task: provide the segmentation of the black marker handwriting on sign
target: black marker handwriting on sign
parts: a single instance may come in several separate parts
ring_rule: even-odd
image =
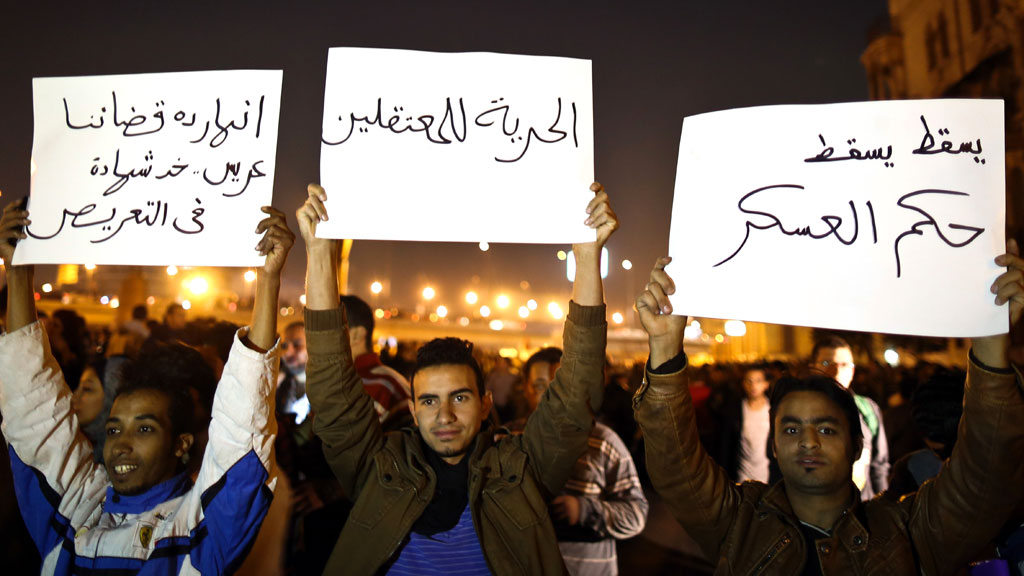
[[[126,169],[122,165],[120,149],[116,149],[113,167],[103,163],[100,156],[94,157],[89,172],[91,176],[101,177],[112,176],[116,179],[102,192],[105,197],[119,191],[131,180],[152,178],[156,180],[178,177],[189,169],[190,163],[182,163],[180,156],[175,163],[155,171],[154,164],[155,154],[149,150],[143,157],[143,165]],[[213,186],[219,186],[229,181],[235,183],[241,180],[240,172],[243,162],[226,162],[222,169],[222,175],[218,181],[210,176],[210,168],[195,167],[190,172],[195,175],[201,174],[206,183]],[[235,197],[245,192],[253,179],[267,176],[259,167],[265,161],[261,159],[253,162],[247,172],[244,184],[239,191],[221,193],[226,197]]]
[[[446,98],[442,120],[437,124],[435,114],[416,115],[406,112],[404,106],[394,105],[389,113],[384,112],[383,98],[377,98],[375,113],[360,115],[355,112],[338,116],[337,121],[350,124],[346,133],[343,129],[344,136],[338,139],[330,139],[325,133],[321,140],[327,146],[336,146],[348,142],[355,133],[367,133],[374,127],[397,134],[408,133],[422,133],[427,141],[434,144],[464,143],[470,135],[464,98],[459,97],[455,106],[450,98]],[[523,158],[534,141],[550,144],[560,142],[568,137],[569,128],[559,128],[563,121],[562,98],[557,98],[554,119],[548,128],[539,131],[533,126],[525,129],[525,136],[520,134],[521,123],[518,117],[510,118],[510,105],[502,97],[490,101],[490,107],[477,115],[472,125],[484,128],[500,125],[501,132],[518,150],[518,154],[494,157],[495,161],[505,163],[516,162]],[[579,147],[577,132],[577,110],[575,102],[571,102],[572,117],[571,126],[574,147]]]
[[[832,146],[828,146],[822,134],[819,134],[818,137],[824,149],[819,153],[812,157],[803,159],[807,163],[820,162],[832,162],[850,160],[883,160],[885,168],[892,167],[896,164],[890,161],[892,154],[892,145],[886,145],[884,153],[882,147],[872,149],[868,149],[863,151],[853,145],[856,144],[856,138],[849,138],[846,143],[850,146],[846,156],[834,156],[835,151]]]
[[[194,126],[197,121],[197,113],[179,110],[173,114],[170,121],[166,119],[164,109],[166,102],[161,100],[154,103],[153,111],[147,114],[137,112],[135,106],[128,106],[131,115],[128,119],[120,115],[117,94],[115,90],[111,94],[111,125],[120,129],[124,137],[135,137],[153,134],[161,131],[170,122],[175,122],[180,126],[188,128]],[[252,104],[248,99],[244,101],[246,109],[240,119],[223,120],[222,99],[218,97],[215,101],[215,109],[212,122],[215,129],[214,134],[209,143],[210,148],[216,148],[223,144],[232,130],[239,132],[244,131],[249,125],[249,108]],[[63,100],[66,126],[72,130],[101,129],[106,125],[108,106],[101,106],[99,114],[90,114],[88,123],[73,121],[67,96]],[[261,95],[258,102],[257,118],[255,124],[254,137],[259,139],[266,96]],[[211,120],[206,120],[199,137],[187,141],[194,144],[202,142],[210,132]]]
[[[920,145],[917,149],[913,150],[913,154],[923,155],[946,154],[958,155],[963,153],[974,154],[974,162],[981,164],[985,164],[985,159],[978,156],[982,153],[982,146],[981,139],[977,138],[974,142],[970,141],[965,141],[954,147],[954,143],[950,140],[943,140],[936,148],[936,141],[930,130],[924,115],[920,115],[920,119],[925,131]],[[940,128],[937,133],[941,136],[947,136],[951,133],[948,128]]]
[[[169,203],[159,200],[146,202],[146,208],[133,208],[118,221],[118,211],[116,207],[110,209],[109,216],[92,214],[98,209],[95,203],[88,204],[77,210],[63,209],[60,223],[56,231],[51,234],[38,234],[29,227],[25,232],[31,237],[40,240],[48,240],[54,238],[62,232],[67,224],[74,229],[98,227],[99,236],[89,241],[94,244],[106,242],[118,234],[129,223],[150,227],[167,225]],[[198,234],[204,230],[205,226],[200,220],[205,211],[199,198],[195,198],[196,207],[191,210],[191,217],[184,217],[179,224],[179,216],[171,219],[171,225],[177,232],[188,235]]]
[[[844,223],[842,216],[835,214],[822,215],[814,223],[803,225],[788,225],[778,216],[766,210],[755,210],[745,206],[746,202],[767,191],[805,190],[804,186],[796,184],[780,184],[758,188],[744,195],[737,204],[739,211],[751,217],[767,219],[759,223],[749,219],[745,222],[745,236],[735,252],[712,266],[717,268],[735,258],[749,241],[753,230],[770,230],[776,227],[784,236],[800,236],[815,240],[824,240],[833,235],[842,245],[850,246],[858,240],[860,226],[857,207],[851,199],[848,203],[852,217],[852,231],[847,227],[845,237],[842,232]],[[949,190],[923,189],[904,194],[896,201],[896,206],[921,214],[925,219],[914,223],[910,229],[898,235],[894,243],[897,279],[902,276],[902,262],[900,254],[900,242],[908,236],[923,236],[925,227],[932,227],[941,241],[951,248],[960,248],[968,245],[984,232],[984,228],[949,222],[943,225],[919,204],[929,197],[945,196],[969,197],[969,193]],[[874,207],[870,200],[865,202],[871,224],[873,243],[878,244],[878,237]],[[970,232],[962,240],[954,241],[950,234],[943,231],[943,226],[951,230]],[[914,204],[910,201],[917,198]]]

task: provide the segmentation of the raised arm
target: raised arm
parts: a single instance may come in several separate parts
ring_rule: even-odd
[[[573,245],[577,265],[573,296],[563,332],[563,357],[552,382],[535,412],[530,417],[520,439],[531,459],[534,472],[552,495],[561,491],[576,461],[585,451],[589,434],[593,426],[593,412],[599,407],[603,389],[603,370],[607,333],[600,266],[601,249],[618,226],[618,221],[600,184],[594,183],[590,189],[596,193],[585,209],[584,222],[596,231],[594,242]]]
[[[372,400],[365,392],[354,366],[344,311],[340,306],[337,288],[337,240],[316,238],[317,223],[329,219],[324,203],[327,198],[326,191],[317,184],[309,184],[307,201],[296,213],[307,254],[305,327],[308,353],[306,389],[314,416],[314,431],[322,440],[325,457],[346,493],[353,501],[358,497],[358,490],[372,469],[373,456],[383,445],[383,436]]]
[[[686,359],[682,340],[687,317],[672,315],[673,309],[667,297],[675,292],[675,284],[663,269],[672,260],[666,257],[658,260],[651,273],[650,281],[636,300],[636,306],[642,325],[649,337],[650,354],[644,383],[634,399],[635,417],[644,435],[647,468],[653,484],[675,517],[701,546],[708,558],[718,558],[723,539],[737,510],[739,492],[726,473],[707,453],[700,443],[696,423],[695,413],[684,373]]]
[[[17,241],[27,237],[24,228],[30,224],[29,211],[22,209],[24,201],[17,201],[5,207],[0,222],[0,256],[3,260],[7,272],[8,290],[8,302],[6,326],[7,332],[13,332],[36,321],[37,316],[32,284],[33,284],[34,266],[13,266],[13,258]]]
[[[281,280],[281,273],[289,252],[295,240],[295,234],[287,227],[285,214],[269,206],[260,208],[268,216],[257,225],[256,234],[265,234],[256,247],[257,251],[266,257],[264,265],[257,274],[257,283],[251,328],[248,338],[249,342],[262,352],[269,350],[276,342],[277,310]]]
[[[995,535],[1014,508],[1007,495],[1019,494],[1024,481],[1020,462],[1024,449],[1024,391],[1019,370],[1012,367],[1008,359],[1009,334],[1000,334],[973,339],[964,398],[964,408],[953,453],[937,477],[921,487],[912,504],[910,530],[924,573],[944,573],[963,566]],[[1006,253],[996,258],[996,264],[1008,267],[990,287],[997,305],[1007,305],[1011,329],[1020,321],[1024,304],[1024,262],[1015,241],[1009,240]]]

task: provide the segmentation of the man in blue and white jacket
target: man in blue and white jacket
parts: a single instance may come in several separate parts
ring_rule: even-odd
[[[11,266],[15,240],[25,238],[23,227],[29,224],[28,213],[10,204],[0,219],[0,257],[8,264],[8,333],[0,337],[0,407],[21,513],[42,558],[42,574],[113,572],[120,574],[228,574],[242,563],[268,509],[276,479],[269,478],[274,419],[272,401],[277,367],[276,322],[281,270],[294,239],[282,213],[268,207],[256,233],[264,234],[256,249],[267,257],[259,277],[252,327],[238,331],[215,397],[208,445],[194,486],[181,463],[194,438],[188,424],[191,399],[175,393],[174,374],[130,385],[117,396],[106,424],[105,464],[94,464],[92,447],[81,431],[70,405],[71,396],[36,315],[32,286],[32,266]],[[177,391],[186,389],[187,382],[177,382]]]

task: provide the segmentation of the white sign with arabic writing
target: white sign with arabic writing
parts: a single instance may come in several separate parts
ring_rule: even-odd
[[[749,108],[700,115],[684,119],[671,224],[670,253],[675,259],[668,270],[678,285],[672,303],[677,314],[842,329],[934,336],[969,337],[1008,331],[1006,307],[997,307],[988,288],[1001,271],[992,259],[1005,251],[1004,122],[1001,100],[927,100]]]
[[[445,54],[398,50],[334,48],[329,51],[321,151],[321,183],[327,191],[330,220],[317,227],[324,237],[367,239],[492,242],[563,243],[592,241],[595,232],[582,224],[593,178],[593,136],[591,66],[588,60],[481,53]]]
[[[277,139],[282,72],[240,70],[88,77],[38,78],[33,80],[34,114],[35,123],[29,237],[18,244],[15,263],[55,263],[156,265],[255,266],[263,261],[253,248],[260,238],[253,231],[264,216],[259,207],[271,204]]]

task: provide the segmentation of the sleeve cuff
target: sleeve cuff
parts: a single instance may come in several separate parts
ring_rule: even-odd
[[[606,323],[606,305],[602,304],[595,306],[585,306],[579,305],[570,300],[569,307],[568,319],[580,326],[592,327],[602,325]]]
[[[1000,368],[989,366],[981,362],[975,355],[972,347],[969,351],[969,361],[984,370],[995,374],[1008,375],[1012,375],[1016,373],[1012,366],[1005,368]]]
[[[305,330],[310,331],[327,331],[340,329],[346,321],[346,315],[343,307],[333,308],[335,309],[321,310],[315,310],[305,309],[304,314]]]
[[[682,370],[687,366],[687,357],[684,351],[682,349],[676,356],[657,367],[652,367],[650,364],[650,360],[648,357],[647,370],[650,374],[661,375],[673,374]]]

